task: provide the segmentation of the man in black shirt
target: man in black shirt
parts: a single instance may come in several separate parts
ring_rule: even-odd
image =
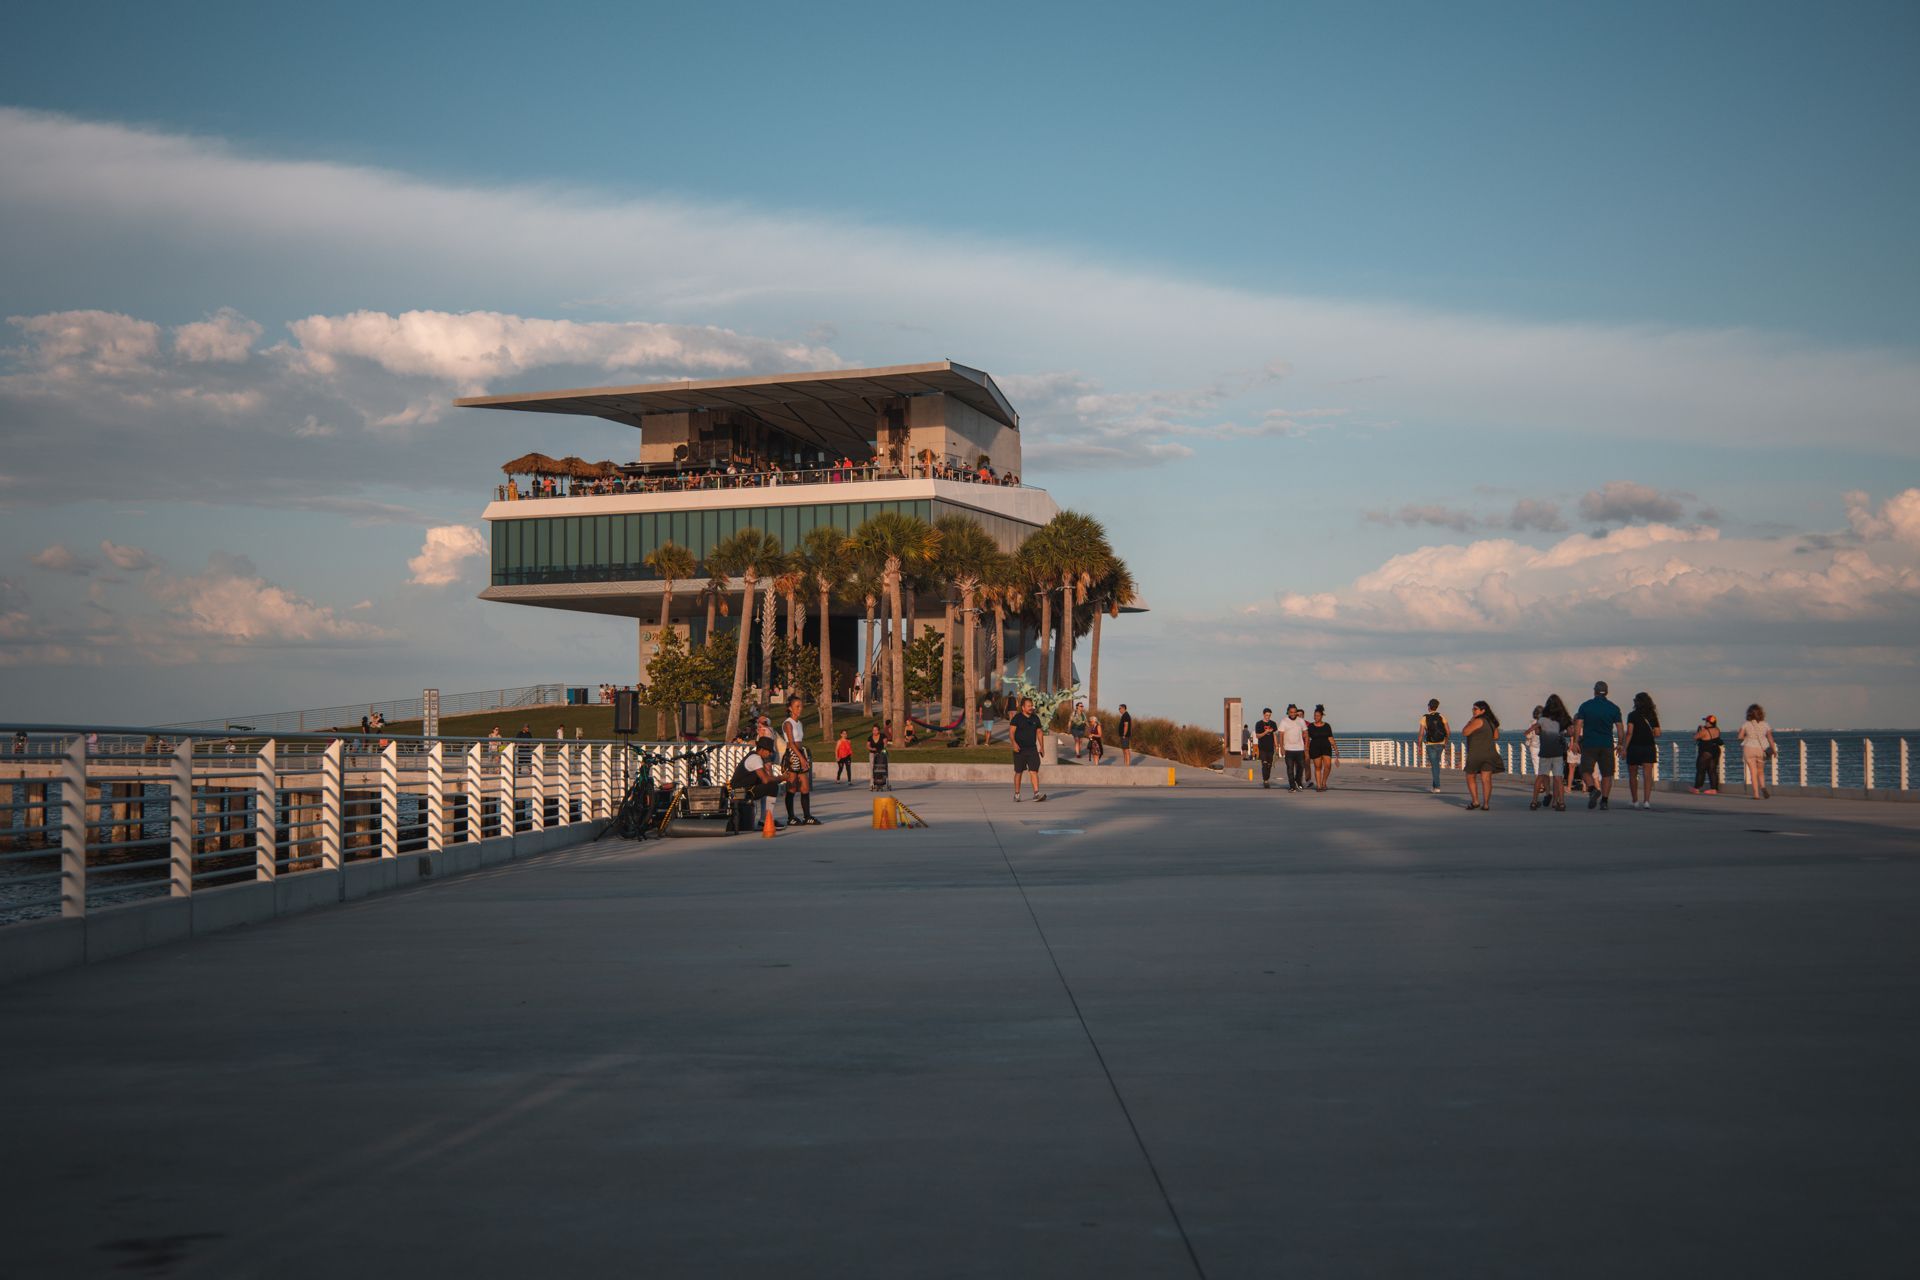
[[[1117,725],[1118,744],[1123,754],[1123,767],[1130,767],[1131,758],[1130,751],[1130,741],[1133,725],[1133,718],[1125,703],[1119,705],[1120,714]]]
[[[1270,788],[1271,774],[1275,758],[1278,724],[1272,719],[1272,708],[1264,708],[1262,717],[1254,726],[1257,751],[1261,766],[1263,788]]]
[[[1039,783],[1041,723],[1034,712],[1034,701],[1029,697],[1021,699],[1018,712],[1010,718],[1010,729],[1015,775],[1014,798],[1017,803],[1021,798],[1021,782],[1023,774],[1031,773],[1033,781],[1033,799],[1037,802],[1048,798],[1040,790]]]

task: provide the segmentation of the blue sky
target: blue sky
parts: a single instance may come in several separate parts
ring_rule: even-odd
[[[612,679],[629,637],[604,621],[480,608],[476,560],[445,584],[410,581],[426,528],[473,523],[500,449],[550,443],[600,456],[628,445],[622,427],[469,422],[443,407],[452,394],[681,374],[717,358],[791,368],[798,354],[854,365],[951,356],[999,375],[1026,417],[1031,478],[1110,522],[1147,583],[1156,612],[1113,633],[1113,668],[1175,714],[1207,716],[1221,693],[1346,703],[1348,724],[1387,722],[1420,689],[1531,700],[1542,680],[1572,690],[1598,665],[1713,710],[1764,681],[1800,723],[1886,722],[1920,714],[1909,641],[1915,616],[1916,352],[1920,13],[1910,5],[982,6],[917,16],[896,6],[783,7],[94,5],[20,5],[0,62],[0,314],[0,433],[5,433],[0,690],[34,713],[188,715],[548,678]],[[240,597],[274,604],[266,619],[222,612]],[[636,362],[607,355],[639,331],[651,344]],[[366,317],[445,314],[411,328]]]

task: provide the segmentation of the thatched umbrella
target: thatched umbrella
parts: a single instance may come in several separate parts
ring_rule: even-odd
[[[553,475],[566,474],[563,463],[539,452],[531,452],[502,465],[502,471],[509,475]]]
[[[576,479],[594,478],[598,473],[594,465],[575,455],[570,455],[556,462],[557,473]]]

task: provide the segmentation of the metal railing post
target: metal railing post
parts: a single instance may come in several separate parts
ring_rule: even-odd
[[[170,872],[169,897],[190,897],[193,890],[193,850],[196,821],[193,788],[192,739],[181,740],[174,751],[169,776],[169,828]]]
[[[278,805],[277,751],[275,741],[269,737],[262,744],[255,758],[255,776],[253,785],[256,864],[255,879],[259,881],[273,881],[277,875],[278,821]]]
[[[1870,738],[1863,738],[1864,789],[1868,791],[1875,789],[1875,771],[1874,746]]]
[[[572,823],[572,806],[575,788],[574,774],[579,750],[570,743],[563,745],[557,756],[561,774],[557,810],[557,825],[564,826]]]
[[[1804,789],[1808,784],[1808,757],[1806,740],[1802,739],[1798,744],[1798,785]]]
[[[512,836],[517,835],[517,804],[519,787],[518,776],[520,750],[517,744],[503,750],[499,757],[496,772],[496,816],[501,835]]]
[[[1770,787],[1777,787],[1779,783],[1779,765],[1780,753],[1776,750],[1765,764],[1768,775],[1768,782]]]
[[[485,749],[481,743],[473,743],[466,748],[464,770],[465,822],[462,830],[465,842],[478,843],[483,837],[482,817],[484,798],[484,777],[483,766]]]
[[[398,812],[398,760],[397,743],[389,740],[378,756],[379,777],[378,786],[379,858],[390,859],[397,856],[399,839]]]
[[[544,745],[535,740],[529,749],[530,753],[529,774],[530,806],[529,832],[539,832],[545,829],[545,806],[548,762]]]
[[[63,797],[60,837],[61,852],[60,879],[61,916],[68,918],[78,918],[86,916],[87,900],[86,836],[87,801],[86,794],[86,742],[84,736],[76,736],[68,744],[59,778]]]
[[[598,821],[607,816],[608,767],[608,749],[605,744],[595,744],[591,749],[591,762],[590,766],[592,797],[591,819]]]
[[[443,745],[439,740],[434,740],[426,752],[426,783],[425,848],[429,853],[439,853],[445,850],[445,787]]]
[[[344,745],[338,738],[328,744],[321,758],[318,839],[321,870],[340,872],[343,858]]]
[[[1903,738],[1899,740],[1899,789],[1904,792],[1910,789],[1909,782],[1909,744],[1907,739]]]

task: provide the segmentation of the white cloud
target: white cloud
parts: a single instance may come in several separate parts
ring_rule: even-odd
[[[1646,485],[1630,481],[1610,481],[1599,490],[1587,492],[1581,499],[1579,506],[1581,516],[1585,519],[1604,524],[1640,521],[1655,522],[1671,522],[1682,517],[1684,508],[1678,499]]]
[[[718,328],[635,322],[593,322],[532,318],[494,312],[410,311],[394,315],[369,310],[338,316],[313,315],[290,323],[300,365],[321,374],[333,374],[342,359],[362,359],[396,375],[434,379],[464,394],[483,392],[493,380],[550,367],[586,366],[605,371],[669,370],[679,375],[710,377],[798,368],[834,367],[840,361],[830,349],[798,343],[779,343]]]
[[[150,552],[142,548],[117,544],[109,540],[103,540],[100,545],[101,551],[116,568],[128,572],[136,572],[154,568],[159,561]]]
[[[442,586],[457,582],[466,560],[487,555],[487,543],[474,528],[466,525],[448,525],[428,528],[420,554],[408,560],[411,584],[428,586]]]
[[[222,308],[205,320],[176,326],[173,331],[173,347],[176,355],[184,361],[198,363],[216,362],[231,363],[245,361],[264,330],[261,325],[230,308]]]
[[[100,377],[113,378],[146,371],[159,350],[159,325],[117,313],[94,310],[76,310],[29,316],[10,316],[7,321],[21,331],[28,341],[27,359],[30,364],[58,378]]]
[[[1844,495],[1844,503],[1852,530],[1861,539],[1867,541],[1893,539],[1920,546],[1920,488],[1909,488],[1890,498],[1875,513],[1869,495],[1861,491],[1851,491]]]
[[[29,558],[30,563],[36,567],[49,572],[85,576],[89,574],[97,567],[95,563],[81,556],[62,544],[55,543],[44,548]]]
[[[1259,368],[1286,359],[1289,393],[1341,404],[1369,420],[1520,431],[1529,439],[1719,440],[1752,448],[1805,447],[1814,428],[1824,446],[1919,454],[1920,363],[1908,352],[1828,349],[1800,340],[1745,331],[1515,321],[1411,307],[1264,293],[1097,265],[1058,252],[665,200],[618,200],[530,187],[466,188],[368,168],[244,156],[216,142],[8,109],[0,112],[0,269],[62,242],[44,231],[85,214],[107,232],[138,226],[151,269],[191,271],[210,240],[231,270],[297,262],[312,277],[446,292],[485,278],[494,296],[598,297],[657,321],[747,315],[758,332],[806,332],[822,321],[874,331],[901,316],[935,317],[943,349],[1001,357],[995,373],[1021,373],[1015,353],[1046,352],[1051,366],[1105,362],[1126,380],[1112,394],[1183,384],[1192,369]],[[70,264],[73,279],[127,268],[92,242]],[[1139,445],[1095,438],[1089,454],[1126,456]],[[465,366],[457,345],[428,362],[439,374]],[[1092,417],[1124,425],[1139,412],[1110,405]],[[1152,439],[1149,457],[1177,453],[1176,440]],[[154,255],[153,245],[194,251]],[[1031,444],[1050,448],[1043,428]]]
[[[246,557],[215,554],[201,574],[163,578],[152,584],[151,593],[166,609],[166,617],[184,634],[235,647],[320,645],[371,642],[386,638],[376,626],[341,619],[333,609],[266,580]]]

